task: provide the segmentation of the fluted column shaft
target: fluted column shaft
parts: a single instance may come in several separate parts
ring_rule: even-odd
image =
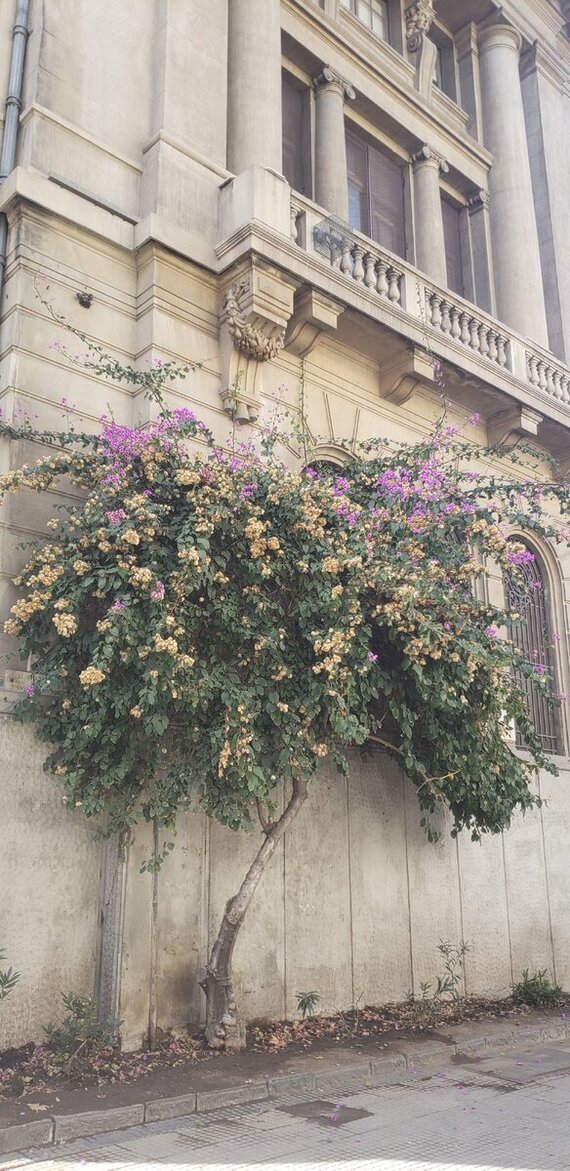
[[[479,33],[480,71],[484,144],[495,155],[490,174],[490,214],[493,260],[498,318],[526,336],[548,347],[548,335],[539,246],[519,72],[521,37],[510,25],[493,25]]]
[[[264,167],[282,173],[281,48],[280,0],[230,0],[228,13],[228,169],[238,174],[252,166]]]
[[[345,100],[355,98],[355,90],[328,66],[313,81],[316,97],[315,164],[316,201],[333,215],[343,220],[348,221],[348,189],[344,110]]]
[[[441,170],[448,171],[448,164],[435,152],[426,146],[414,157],[414,198],[415,220],[416,264],[424,272],[437,284],[447,287],[447,269],[439,178]]]

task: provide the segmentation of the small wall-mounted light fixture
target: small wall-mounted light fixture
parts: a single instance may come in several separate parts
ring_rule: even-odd
[[[77,299],[82,308],[89,309],[93,302],[93,294],[83,291],[76,294]]]

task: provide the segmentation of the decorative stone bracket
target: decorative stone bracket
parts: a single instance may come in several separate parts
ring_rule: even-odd
[[[220,392],[224,410],[239,422],[254,422],[258,417],[261,405],[263,363],[273,360],[284,347],[286,327],[293,313],[293,299],[296,283],[267,266],[261,266],[253,260],[232,277],[223,294],[221,310],[221,385]]]
[[[408,402],[418,388],[432,386],[435,382],[434,361],[426,351],[418,347],[414,347],[388,366],[381,368],[380,379],[380,393],[381,397],[399,406]]]
[[[512,448],[521,439],[537,438],[539,425],[543,422],[543,415],[524,405],[518,405],[491,416],[487,424],[487,437],[489,445],[493,446],[499,444]]]
[[[307,288],[295,299],[295,311],[285,339],[285,346],[287,351],[301,358],[307,357],[316,346],[323,333],[336,330],[339,317],[344,311],[345,307],[313,288]]]
[[[405,9],[407,47],[410,54],[416,55],[416,66],[415,87],[427,100],[431,98],[437,51],[435,44],[430,40],[428,36],[435,13],[433,4],[433,0],[416,0]]]

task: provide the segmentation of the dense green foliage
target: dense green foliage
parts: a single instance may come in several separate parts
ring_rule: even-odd
[[[536,688],[550,691],[546,664],[525,661],[511,642],[499,636],[505,613],[476,599],[473,586],[490,558],[515,579],[530,552],[508,538],[512,526],[565,542],[565,530],[543,516],[543,502],[551,496],[553,516],[568,511],[568,490],[551,484],[540,488],[514,466],[510,476],[473,471],[474,465],[499,468],[498,453],[484,453],[443,426],[416,446],[367,445],[341,469],[294,471],[278,462],[271,444],[222,452],[189,410],[166,412],[143,432],[106,423],[100,436],[75,435],[46,459],[3,477],[4,492],[27,487],[47,493],[65,476],[88,494],[83,506],[64,508],[47,539],[37,545],[17,583],[22,593],[5,628],[35,660],[36,679],[19,710],[51,747],[47,765],[63,783],[67,802],[91,817],[104,814],[107,831],[123,828],[142,816],[168,827],[191,801],[232,828],[249,827],[257,805],[270,813],[276,785],[312,774],[327,756],[345,770],[345,746],[378,744],[391,753],[414,782],[430,835],[430,816],[441,802],[451,810],[454,830],[500,832],[515,810],[533,805],[530,777],[535,765],[553,769],[531,725],[516,674],[532,678]],[[530,750],[526,761],[512,752],[504,727],[515,719]]]
[[[522,974],[521,980],[513,986],[513,998],[515,1002],[533,1007],[552,1007],[563,998],[563,992],[559,985],[551,983],[546,969],[530,974],[529,969],[525,969]]]

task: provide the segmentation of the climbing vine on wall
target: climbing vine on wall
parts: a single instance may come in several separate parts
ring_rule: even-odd
[[[159,419],[140,431],[105,420],[99,434],[35,435],[54,449],[48,456],[1,478],[3,493],[26,488],[47,494],[65,478],[87,496],[84,502],[64,506],[49,524],[49,537],[36,543],[16,583],[21,593],[4,628],[34,662],[34,679],[18,710],[50,747],[46,766],[61,782],[66,802],[114,833],[153,818],[168,832],[181,808],[196,807],[236,830],[261,825],[267,857],[279,836],[280,787],[301,805],[309,780],[328,757],[345,773],[347,746],[380,746],[396,759],[414,784],[428,833],[434,835],[432,816],[440,804],[451,811],[453,831],[497,832],[508,826],[513,811],[534,805],[531,777],[536,766],[555,771],[530,723],[518,676],[549,693],[546,665],[529,660],[502,634],[505,613],[479,600],[473,583],[485,575],[490,560],[515,581],[531,552],[507,539],[511,527],[532,529],[554,541],[567,542],[568,488],[553,481],[539,486],[511,453],[501,463],[443,423],[419,444],[394,446],[371,442],[352,454],[342,470],[291,469],[279,462],[275,437],[224,451],[188,409],[167,411],[160,399]],[[213,1014],[212,1043],[224,1044],[238,1016],[228,974],[233,942],[228,957],[223,1006]],[[529,749],[525,759],[513,752],[504,729],[515,720]],[[4,437],[34,437],[29,426],[3,425]],[[232,900],[238,929],[244,907]]]

